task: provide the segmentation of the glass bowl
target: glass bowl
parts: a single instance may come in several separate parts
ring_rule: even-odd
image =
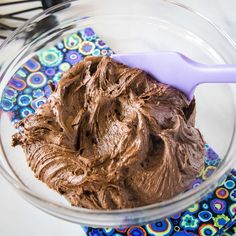
[[[103,0],[98,1],[92,0],[81,0],[62,4],[52,8],[34,17],[13,33],[2,45],[0,51],[0,72],[1,76],[0,97],[4,94],[5,88],[13,76],[25,62],[43,50],[54,46],[64,38],[85,28],[91,27],[102,40],[116,53],[162,51],[178,51],[199,62],[219,64],[234,62],[236,57],[235,45],[229,37],[206,18],[183,5],[171,1],[153,0],[140,1],[124,0],[117,1]],[[80,224],[101,227],[112,227],[144,224],[170,216],[185,209],[201,199],[215,187],[233,167],[236,158],[234,154],[235,148],[235,105],[232,93],[229,85],[201,85],[196,91],[197,112],[196,125],[202,133],[206,142],[221,156],[221,163],[212,175],[198,187],[178,195],[167,201],[133,209],[115,210],[110,211],[94,210],[72,207],[60,196],[35,178],[27,165],[21,148],[11,148],[11,136],[15,131],[8,112],[3,109],[0,115],[0,135],[1,147],[0,172],[9,182],[25,199],[38,208],[59,218]]]

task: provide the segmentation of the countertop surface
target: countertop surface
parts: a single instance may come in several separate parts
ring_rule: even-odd
[[[80,226],[55,218],[44,213],[32,206],[20,197],[6,181],[0,175],[0,199],[1,197],[0,206],[0,236],[27,236],[31,235],[38,236],[63,236],[67,235],[74,236],[83,236],[84,234]],[[236,7],[235,0],[178,0],[177,2],[185,4],[206,16],[221,28],[225,30],[235,41],[236,39],[236,20],[235,13]],[[1,3],[8,1],[6,0],[1,0]],[[1,8],[0,13],[1,15]]]

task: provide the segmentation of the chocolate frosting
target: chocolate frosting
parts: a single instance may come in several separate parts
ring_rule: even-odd
[[[159,83],[142,70],[125,66],[105,57],[87,57],[84,61],[76,65],[65,74],[59,82],[57,88],[51,86],[53,91],[46,104],[42,105],[34,114],[28,116],[16,125],[19,130],[12,138],[13,146],[20,144],[24,149],[28,163],[36,177],[67,198],[72,205],[95,209],[114,209],[131,208],[159,202],[170,198],[186,190],[202,169],[204,162],[204,141],[199,131],[194,127],[195,107],[194,100],[190,103],[183,93],[167,85]]]

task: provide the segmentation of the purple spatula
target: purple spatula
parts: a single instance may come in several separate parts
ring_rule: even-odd
[[[198,63],[179,53],[175,52],[158,52],[156,53],[146,53],[124,54],[115,54],[110,56],[115,60],[128,66],[133,67],[139,68],[145,71],[162,83],[167,84],[176,88],[180,90],[185,93],[190,101],[193,97],[196,86],[203,83],[236,83],[236,65],[206,65]]]

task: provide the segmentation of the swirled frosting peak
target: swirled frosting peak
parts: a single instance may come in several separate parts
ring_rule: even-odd
[[[28,116],[16,125],[19,130],[12,138],[13,146],[21,145],[25,152],[28,164],[37,178],[64,196],[75,206],[94,209],[114,209],[131,208],[159,202],[170,198],[186,190],[191,182],[200,172],[204,163],[204,141],[199,131],[194,127],[195,105],[194,100],[190,103],[183,93],[169,86],[158,82],[140,69],[128,67],[118,63],[107,57],[90,57],[76,65],[63,75],[56,88],[52,87],[52,93],[47,103],[43,105],[33,114]]]

